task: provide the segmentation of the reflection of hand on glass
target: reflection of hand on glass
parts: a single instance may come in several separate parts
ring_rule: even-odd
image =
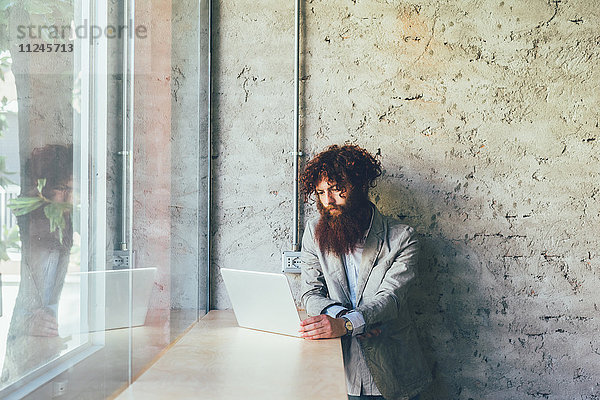
[[[28,327],[28,333],[30,336],[53,337],[58,336],[58,324],[55,316],[53,312],[48,309],[42,308],[34,311],[28,319],[27,323]]]

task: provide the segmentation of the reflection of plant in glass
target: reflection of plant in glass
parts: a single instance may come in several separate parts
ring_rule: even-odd
[[[19,249],[19,242],[20,240],[18,227],[16,226],[9,230],[4,225],[2,234],[0,237],[0,260],[5,261],[9,259],[7,252],[7,249],[14,248]],[[0,156],[0,187],[6,189],[11,184],[16,184],[7,176],[16,174],[14,172],[8,172],[6,165],[6,156]],[[4,95],[0,101],[0,137],[3,137],[8,126],[6,116],[6,107],[8,100]],[[5,73],[10,70],[12,60],[8,52],[2,52],[0,55],[0,80],[5,81]]]
[[[66,223],[65,214],[70,212],[73,206],[71,203],[57,202],[51,200],[42,195],[42,190],[46,184],[46,179],[38,179],[37,184],[38,195],[35,197],[22,197],[11,200],[8,204],[8,206],[13,212],[17,216],[25,215],[43,207],[45,216],[50,221],[50,232],[58,231],[60,244],[62,244],[63,236],[63,232],[66,227]]]
[[[12,63],[12,59],[9,52],[0,52],[0,79],[5,83],[5,73],[9,71],[11,67]],[[2,136],[8,126],[7,119],[5,114],[7,111],[6,107],[8,103],[8,99],[4,95],[0,101],[0,136]]]
[[[10,229],[3,227],[3,234],[4,240],[0,242],[0,260],[4,261],[8,261],[9,257],[7,251],[9,249],[13,249],[20,250],[20,241],[19,230],[17,224]]]
[[[13,175],[16,173],[12,172],[8,172],[6,169],[6,161],[5,157],[0,156],[0,187],[5,188],[10,184],[14,184],[15,183],[6,176],[8,175]]]
[[[13,184],[15,183],[6,176],[11,175],[15,173],[6,171],[6,156],[0,156],[0,187],[6,188],[8,184]],[[8,100],[4,95],[0,101],[0,137],[4,136],[4,133],[7,127],[6,112],[6,107]],[[0,56],[0,80],[5,81],[5,74],[10,68],[12,61],[9,53],[2,53]]]

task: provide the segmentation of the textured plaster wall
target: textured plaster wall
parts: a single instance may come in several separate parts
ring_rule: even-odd
[[[596,1],[494,1],[416,2],[361,0],[303,1],[303,148],[311,157],[330,143],[355,142],[380,155],[385,171],[372,197],[381,210],[415,227],[421,235],[422,253],[418,281],[411,298],[422,342],[436,378],[425,399],[600,399],[600,373],[598,256],[600,219],[598,97],[600,46],[600,4]],[[292,215],[291,158],[293,110],[293,4],[274,0],[254,1],[221,1],[215,10],[215,162],[216,176],[214,265],[218,268],[236,266],[269,271],[280,271],[280,251],[290,249]],[[230,305],[217,271],[213,272],[213,307],[226,308]]]

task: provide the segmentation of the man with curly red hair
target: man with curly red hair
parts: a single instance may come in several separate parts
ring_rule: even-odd
[[[430,372],[422,355],[406,303],[406,294],[409,282],[414,278],[418,248],[414,230],[394,219],[383,216],[369,200],[369,190],[381,174],[381,163],[367,151],[355,145],[332,145],[309,161],[301,178],[302,187],[306,202],[314,193],[320,217],[307,223],[302,242],[302,300],[310,317],[302,322],[300,331],[305,339],[320,339],[341,337],[349,399],[417,399],[421,390],[431,381]]]

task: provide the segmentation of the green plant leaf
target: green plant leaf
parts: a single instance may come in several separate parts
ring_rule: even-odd
[[[12,184],[16,184],[15,182],[4,176],[1,176],[0,174],[0,187],[6,188],[7,186]]]
[[[5,175],[11,175],[15,174],[14,172],[10,172],[6,171],[6,161],[5,157],[1,156],[0,157],[0,187],[6,187],[10,184],[16,184]]]
[[[19,230],[17,224],[10,229],[10,230],[5,227],[3,229],[5,239],[2,241],[0,241],[0,260],[4,261],[8,261],[9,257],[7,251],[9,249],[15,249],[20,250],[20,239]]]
[[[43,189],[46,184],[46,178],[42,178],[37,180],[37,189],[41,196],[41,194]]]
[[[5,226],[3,228],[3,235],[5,239],[0,241],[0,260],[4,261],[8,261],[10,259],[7,250],[10,249],[15,249],[19,250],[21,246],[20,245],[20,240],[19,229],[17,225],[16,225],[9,229]]]
[[[0,137],[3,136],[5,130],[8,126],[7,119],[6,121],[6,117],[4,114],[0,114]]]
[[[18,225],[14,225],[11,229],[4,227],[4,235],[6,239],[5,240],[8,244],[7,248],[12,248],[19,249],[20,247],[20,233]]]
[[[63,203],[53,202],[44,207],[44,213],[48,219],[50,223],[50,233],[58,230],[60,243],[62,244],[63,238],[63,232],[66,227],[66,221],[64,217],[64,214],[71,211],[72,205],[68,203]]]
[[[19,198],[13,199],[8,202],[7,207],[10,208],[15,216],[20,216],[25,215],[39,208],[45,204],[44,198],[39,197],[23,197]]]
[[[16,173],[14,172],[10,172],[6,171],[6,157],[2,156],[0,156],[0,174],[8,175],[12,175]]]
[[[0,260],[3,261],[7,261],[10,259],[7,252],[7,248],[4,242],[2,241],[0,241]]]

